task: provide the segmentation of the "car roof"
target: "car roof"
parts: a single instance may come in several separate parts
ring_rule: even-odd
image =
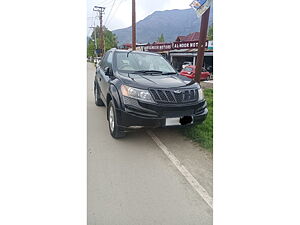
[[[126,53],[130,52],[134,53],[143,54],[158,55],[160,55],[160,54],[149,52],[141,51],[133,50],[135,51],[130,50],[116,49],[112,49],[109,51],[117,52]]]

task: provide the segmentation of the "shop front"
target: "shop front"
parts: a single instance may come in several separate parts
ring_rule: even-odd
[[[181,70],[184,62],[189,62],[193,65],[196,65],[197,55],[197,49],[193,49],[185,50],[187,49],[184,49],[180,50],[173,50],[169,52],[170,61],[173,66],[176,70]],[[213,65],[213,51],[205,51],[204,54],[204,58],[203,67],[207,69],[210,73],[211,72]]]
[[[175,41],[174,43],[168,43],[150,44],[144,47],[144,51],[155,52],[160,54],[164,56],[173,66],[177,70],[181,72],[182,66],[185,62],[189,62],[193,65],[196,65],[197,54],[198,50],[198,41]],[[213,41],[206,41],[206,45],[205,47],[203,67],[207,69],[210,72],[212,72],[213,66]]]

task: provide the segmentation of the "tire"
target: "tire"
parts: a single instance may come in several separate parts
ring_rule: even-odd
[[[100,97],[100,93],[98,87],[96,83],[94,83],[94,90],[95,104],[98,106],[104,106],[104,104]]]
[[[107,109],[108,121],[109,129],[110,133],[113,138],[118,139],[124,137],[126,135],[125,132],[121,131],[120,127],[117,124],[117,119],[115,107],[112,101],[113,100],[111,100],[108,105]]]

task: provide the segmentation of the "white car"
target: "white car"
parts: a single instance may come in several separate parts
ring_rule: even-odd
[[[94,58],[94,63],[96,67],[98,66],[101,61],[102,58],[101,57],[98,57]]]

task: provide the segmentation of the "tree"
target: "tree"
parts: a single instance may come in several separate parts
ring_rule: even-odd
[[[104,28],[104,37],[105,51],[106,51],[112,48],[116,48],[117,46],[117,38],[115,34],[114,34],[106,28]]]
[[[158,36],[157,42],[165,42],[163,34],[161,34],[159,38]]]
[[[209,40],[213,40],[213,25],[211,25],[208,29],[207,39]]]
[[[88,42],[87,52],[87,56],[89,57],[93,57],[95,54],[95,47],[94,40],[90,39]]]
[[[88,57],[93,56],[95,56],[95,40],[98,48],[99,48],[99,33],[100,29],[99,26],[97,26],[92,33],[89,41],[88,42],[87,51],[87,55]],[[104,45],[105,51],[108,51],[109,49],[117,47],[117,38],[115,34],[114,34],[105,27],[104,28]],[[96,32],[96,40],[95,39],[95,33],[93,32]]]

